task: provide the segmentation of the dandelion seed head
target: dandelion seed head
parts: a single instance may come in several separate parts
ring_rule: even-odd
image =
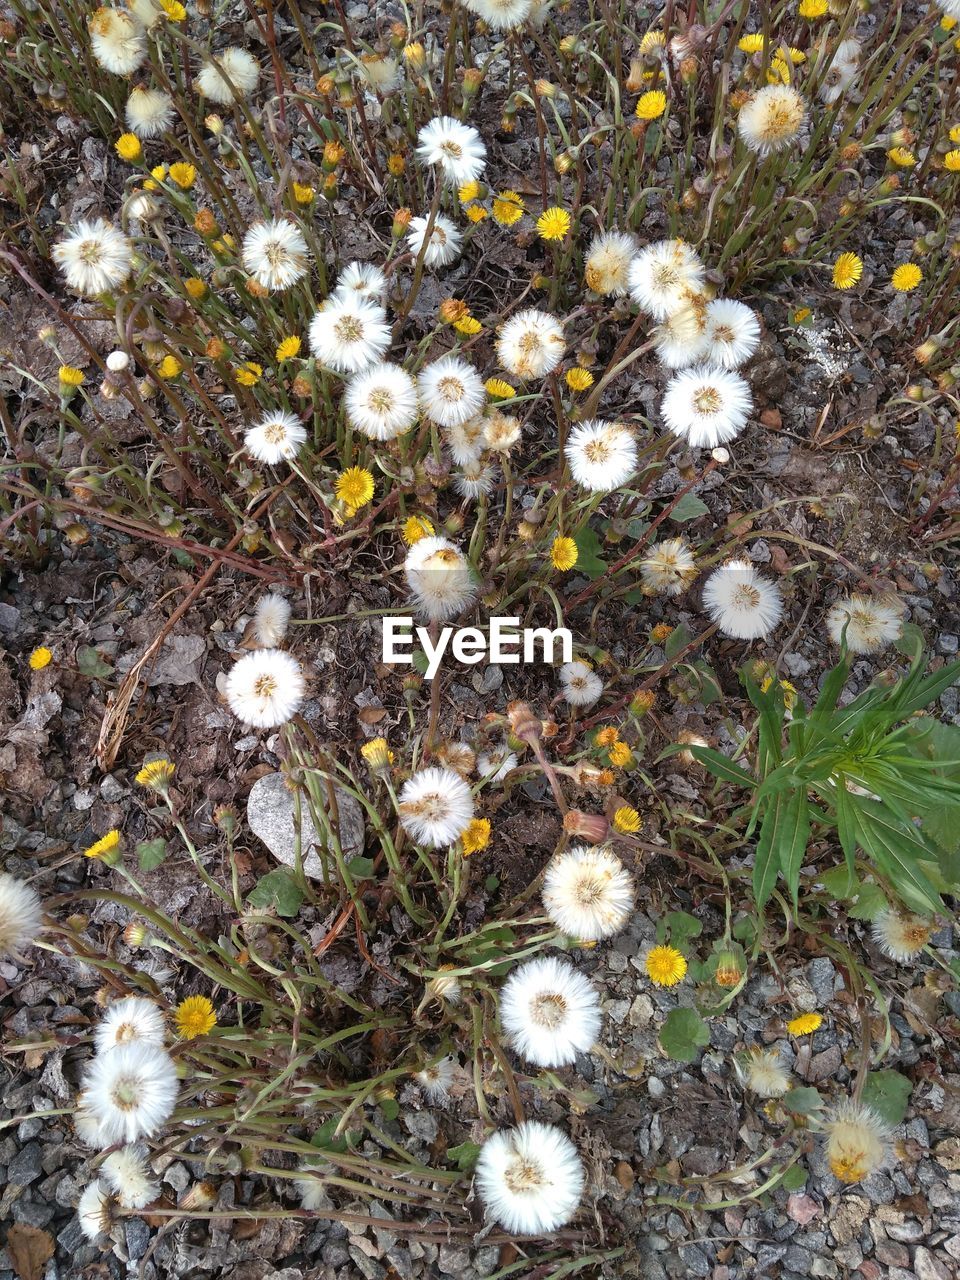
[[[486,403],[486,389],[475,369],[460,357],[451,355],[429,363],[420,373],[417,385],[421,408],[428,417],[445,427],[455,427],[478,415]]]
[[[274,219],[256,224],[246,232],[242,247],[242,259],[245,270],[260,284],[273,291],[282,291],[292,286],[308,272],[309,260],[307,244],[299,228],[292,222],[285,219]]]
[[[144,1144],[137,1143],[124,1146],[107,1156],[101,1167],[102,1180],[124,1208],[141,1209],[155,1201],[160,1196],[160,1186],[149,1167],[149,1152]]]
[[[143,28],[128,11],[118,8],[101,7],[92,14],[88,22],[91,40],[91,50],[96,61],[106,70],[119,75],[130,75],[142,64],[147,54],[147,42]]]
[[[432,120],[418,132],[417,156],[423,164],[437,168],[448,183],[458,187],[479,178],[485,167],[486,148],[477,130],[449,116],[440,116]]]
[[[874,940],[886,956],[903,964],[919,955],[928,943],[933,932],[933,922],[911,913],[885,908],[872,920],[871,929]]]
[[[445,537],[429,536],[417,540],[410,548],[405,559],[404,570],[408,586],[419,611],[430,621],[443,621],[461,612],[475,597],[475,584],[469,563],[458,548]]]
[[[501,1024],[513,1049],[526,1061],[539,1066],[558,1067],[573,1063],[577,1053],[587,1053],[598,1037],[601,1025],[599,997],[592,983],[569,963],[554,957],[542,957],[524,963],[511,972],[500,994],[499,1007]]]
[[[699,368],[685,369],[674,375],[667,385],[661,405],[661,415],[666,426],[675,435],[685,440],[693,447],[713,448],[736,438],[747,422],[752,406],[752,397],[749,386],[739,374],[729,370],[704,366]]]
[[[656,543],[649,550],[639,566],[644,586],[655,593],[676,596],[684,592],[696,576],[695,557],[683,538],[673,538]]]
[[[764,158],[789,146],[796,140],[806,119],[806,105],[800,93],[789,84],[768,84],[759,89],[741,108],[737,118],[738,133],[749,150]]]
[[[247,51],[238,47],[229,47],[203,64],[195,82],[200,94],[218,104],[227,105],[233,103],[236,94],[240,97],[250,96],[257,88],[260,72],[259,62]]]
[[[275,465],[280,462],[293,460],[308,437],[306,431],[297,417],[285,411],[276,410],[266,414],[259,423],[247,430],[244,437],[245,448],[255,460],[268,465]]]
[[[826,622],[828,632],[833,643],[839,645],[844,637],[849,651],[856,654],[868,654],[877,652],[895,642],[902,634],[904,610],[902,604],[892,596],[869,596],[855,593],[848,598],[837,602],[828,611]]]
[[[707,347],[704,361],[711,366],[729,369],[737,369],[753,355],[760,343],[761,331],[759,319],[754,311],[743,303],[728,299],[715,299],[707,304]]]
[[[631,298],[656,321],[664,320],[684,303],[690,293],[699,292],[705,278],[705,269],[695,251],[682,239],[654,242],[640,251],[630,265],[628,280]]]
[[[637,252],[636,242],[631,235],[616,231],[601,233],[594,237],[585,259],[585,280],[589,289],[600,295],[622,297],[628,292],[630,267]]]
[[[0,872],[0,956],[10,955],[18,957],[22,949],[31,944],[40,932],[42,923],[42,905],[39,896],[33,887],[5,872]]]
[[[827,1137],[826,1154],[832,1172],[842,1183],[851,1184],[862,1181],[878,1170],[886,1160],[889,1131],[879,1116],[868,1107],[846,1098],[836,1107],[824,1126]]]
[[[94,1041],[98,1053],[103,1053],[120,1045],[142,1043],[163,1046],[165,1026],[162,1010],[153,1001],[139,997],[127,997],[114,1002],[108,1006],[95,1030]]]
[[[170,129],[174,116],[173,101],[167,93],[142,86],[135,86],[131,91],[125,105],[125,117],[129,128],[140,139],[149,139],[160,136]]]
[[[179,1087],[175,1063],[161,1046],[137,1039],[98,1054],[87,1066],[83,1081],[83,1089],[87,1108],[100,1127],[101,1133],[108,1143],[121,1142],[132,1143],[142,1137],[150,1137],[159,1131],[169,1118],[176,1103]]]
[[[415,842],[430,848],[450,846],[464,833],[474,815],[473,797],[469,786],[458,773],[446,767],[431,767],[414,774],[404,785],[399,795],[399,813],[401,824]]]
[[[617,934],[625,925],[633,909],[634,897],[633,880],[617,857],[605,847],[584,845],[571,848],[553,859],[546,870],[542,895],[545,911],[557,928],[569,936],[586,941],[594,941]]]
[[[566,343],[561,322],[551,314],[529,307],[517,313],[501,327],[497,343],[497,357],[508,373],[522,379],[541,378],[556,368],[562,358]]]
[[[114,290],[126,281],[132,269],[133,248],[125,235],[103,219],[81,221],[64,236],[52,249],[52,257],[63,272],[70,287],[85,296],[92,297]]]
[[[570,432],[565,449],[565,456],[574,480],[586,490],[594,492],[609,492],[622,486],[631,478],[637,468],[637,446],[632,432],[625,426],[600,420],[588,420],[576,424]]]
[[[527,1122],[511,1130],[498,1131],[486,1140],[478,1157],[475,1174],[476,1184],[488,1215],[508,1231],[522,1235],[537,1235],[557,1230],[572,1218],[579,1204],[585,1179],[582,1163],[574,1145],[562,1131],[554,1126],[535,1122]]]
[[[455,225],[445,215],[437,214],[434,219],[433,225],[423,258],[425,265],[430,268],[448,266],[458,258],[462,243],[462,235]],[[423,247],[429,222],[428,218],[418,217],[411,218],[407,235],[407,242],[411,252],[418,258]]]
[[[776,583],[760,575],[749,562],[732,560],[716,569],[705,582],[703,590],[703,603],[711,619],[723,634],[732,638],[746,640],[764,638],[771,633],[782,617],[783,607],[779,589]]]

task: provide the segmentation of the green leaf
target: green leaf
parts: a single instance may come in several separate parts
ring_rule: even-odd
[[[858,885],[855,903],[848,908],[848,915],[852,918],[871,922],[879,913],[887,908],[888,904],[885,894],[875,882],[869,881]]]
[[[784,1175],[780,1184],[783,1189],[791,1192],[800,1190],[807,1182],[809,1175],[807,1170],[799,1164],[795,1164],[790,1167]]]
[[[709,514],[709,508],[701,499],[691,492],[684,495],[672,510],[669,517],[673,522],[682,523],[698,519],[705,515]]]
[[[782,791],[775,795],[764,816],[757,843],[753,873],[754,896],[758,907],[762,908],[770,898],[779,872],[783,874],[796,906],[799,872],[807,846],[810,828],[809,809],[805,789],[801,786],[789,791]]]
[[[862,1101],[877,1113],[889,1126],[894,1127],[903,1122],[913,1085],[907,1077],[892,1069],[882,1069],[868,1073],[862,1095]]]
[[[291,917],[296,915],[304,896],[291,872],[285,868],[278,868],[261,877],[246,899],[250,905],[261,908],[275,908],[280,916]]]
[[[362,856],[356,856],[349,861],[346,865],[349,872],[355,879],[367,879],[371,878],[374,870],[374,860],[370,858]]]
[[[479,1144],[470,1141],[466,1141],[458,1145],[447,1148],[446,1156],[448,1160],[453,1162],[461,1172],[469,1172],[474,1166],[481,1149]]]
[[[673,946],[680,948],[688,941],[701,935],[703,927],[702,922],[694,916],[684,911],[670,911],[663,917],[662,922]]]
[[[427,670],[429,665],[429,661],[425,653],[422,649],[416,649],[412,655],[412,666],[421,676],[425,676]]]
[[[601,547],[599,536],[588,523],[574,537],[578,552],[576,571],[582,573],[589,579],[594,579],[600,576],[605,572],[607,567],[606,563],[599,554]]]
[[[834,798],[837,820],[837,833],[844,854],[847,877],[848,891],[838,896],[845,897],[850,896],[850,889],[856,880],[856,870],[855,859],[857,843],[857,827],[850,794],[847,790],[845,777],[841,775],[836,778],[836,785]]]
[[[707,768],[719,779],[754,789],[757,785],[756,781],[748,772],[725,756],[711,748],[695,746],[691,746],[689,750],[696,760]]]
[[[707,1045],[710,1039],[709,1029],[696,1010],[689,1008],[673,1009],[667,1016],[659,1033],[659,1044],[668,1057],[677,1061],[692,1062],[696,1058],[698,1051]]]
[[[791,1090],[783,1097],[782,1101],[787,1110],[795,1114],[804,1116],[809,1115],[822,1108],[823,1100],[817,1089],[812,1087],[799,1087]]]
[[[151,871],[161,864],[166,857],[167,849],[167,841],[161,837],[152,840],[139,842],[136,846],[136,851],[141,871],[146,872]]]
[[[484,887],[488,893],[494,893],[499,887],[501,882],[499,877],[493,874],[492,874],[485,878]]]
[[[859,842],[867,855],[874,859],[880,871],[890,879],[897,892],[912,909],[927,913],[940,911],[943,906],[939,893],[919,864],[936,858],[913,830],[909,830],[887,814],[883,805],[853,796],[851,800],[858,830]]]
[[[693,638],[693,634],[683,623],[679,623],[673,629],[664,644],[664,654],[669,659],[673,659],[688,645]]]
[[[901,633],[895,642],[895,648],[913,662],[917,662],[922,655],[925,643],[922,630],[915,624],[907,622],[902,625]]]
[[[341,1153],[347,1150],[348,1143],[345,1135],[334,1137],[339,1121],[339,1117],[332,1117],[321,1125],[314,1133],[310,1139],[310,1144],[320,1149]]]
[[[399,1114],[400,1110],[400,1106],[396,1099],[391,1097],[386,1097],[380,1101],[379,1106],[381,1112],[385,1119],[389,1121],[395,1120]]]
[[[98,650],[90,646],[80,646],[76,651],[77,667],[81,674],[91,678],[103,678],[109,676],[113,673],[113,667],[106,663]]]

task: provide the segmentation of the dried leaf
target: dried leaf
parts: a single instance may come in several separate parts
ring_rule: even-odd
[[[14,1271],[20,1280],[42,1280],[47,1261],[53,1256],[55,1248],[53,1237],[46,1231],[25,1223],[14,1223],[7,1233],[6,1246]]]

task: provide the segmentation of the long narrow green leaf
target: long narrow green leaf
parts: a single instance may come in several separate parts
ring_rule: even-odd
[[[859,797],[850,796],[858,831],[858,840],[867,856],[874,859],[880,871],[888,877],[905,902],[915,910],[935,912],[944,908],[939,893],[919,864],[925,861],[937,862],[937,854],[927,846],[914,829],[902,825],[884,812],[883,806]]]
[[[781,869],[795,909],[798,903],[799,877],[809,840],[810,828],[810,810],[805,790],[799,786],[787,799],[786,810],[780,856]]]
[[[756,847],[753,875],[754,898],[761,909],[771,896],[778,875],[796,860],[796,844],[802,839],[802,850],[806,848],[809,819],[806,809],[806,797],[802,787],[777,792],[764,815]]]
[[[693,746],[689,748],[693,757],[717,777],[724,781],[730,782],[753,789],[757,787],[757,780],[750,774],[721,753],[710,748]]]
[[[850,794],[847,790],[845,777],[841,774],[837,779],[835,802],[837,821],[837,832],[845,858],[848,881],[848,887],[845,896],[849,896],[856,882],[856,870],[855,859],[857,843],[857,831],[855,815],[852,808]]]
[[[849,674],[849,662],[843,658],[837,665],[830,670],[825,680],[816,703],[812,706],[808,719],[814,724],[822,723],[831,717],[836,708],[838,699],[847,681]]]

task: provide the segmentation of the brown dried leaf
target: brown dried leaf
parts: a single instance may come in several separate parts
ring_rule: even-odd
[[[358,712],[358,718],[362,724],[372,726],[382,720],[387,714],[386,708],[382,706],[365,706]]]
[[[6,1246],[13,1268],[20,1280],[42,1280],[47,1261],[53,1256],[55,1248],[53,1237],[47,1232],[28,1224],[16,1223],[10,1227],[7,1235]]]

